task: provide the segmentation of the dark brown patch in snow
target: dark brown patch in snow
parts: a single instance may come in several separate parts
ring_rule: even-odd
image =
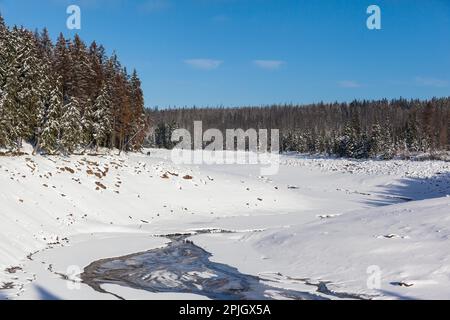
[[[98,187],[103,189],[105,190],[108,188],[100,182],[95,182],[95,183]]]
[[[68,167],[65,167],[64,169],[72,174],[76,173],[75,172],[72,168]]]
[[[6,267],[5,272],[12,274],[15,274],[16,272],[24,270],[20,267],[16,266],[14,267],[7,268]]]

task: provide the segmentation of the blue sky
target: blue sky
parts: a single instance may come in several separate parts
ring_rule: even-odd
[[[123,64],[130,69],[136,68],[142,78],[147,106],[162,108],[172,106],[234,106],[279,103],[305,103],[321,101],[348,101],[358,98],[374,99],[387,97],[425,98],[450,95],[450,0],[199,0],[39,0],[0,0],[0,10],[9,25],[17,24],[33,29],[47,27],[54,39],[62,31],[68,38],[76,33],[66,28],[66,9],[69,4],[78,4],[82,11],[82,29],[77,31],[87,43],[94,40],[105,45],[109,52],[116,50]],[[380,5],[382,12],[382,30],[371,31],[366,28],[367,7],[372,4]]]

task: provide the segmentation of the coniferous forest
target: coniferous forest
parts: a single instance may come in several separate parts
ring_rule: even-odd
[[[171,133],[177,128],[185,128],[193,132],[193,121],[202,121],[204,130],[211,128],[219,129],[225,134],[226,129],[280,129],[281,150],[315,154],[319,153],[354,158],[376,157],[385,159],[419,153],[433,154],[450,149],[450,98],[435,98],[427,101],[406,99],[370,101],[354,101],[350,103],[322,103],[300,106],[291,104],[254,107],[230,108],[180,108],[161,110],[146,110],[140,80],[135,70],[131,74],[121,65],[116,54],[108,56],[104,47],[94,42],[87,46],[79,36],[67,40],[61,33],[54,44],[46,29],[34,32],[18,27],[8,28],[0,14],[0,148],[5,148],[12,152],[19,151],[24,141],[32,144],[35,152],[50,154],[70,154],[78,151],[95,150],[100,147],[115,148],[126,151],[139,150],[143,145],[162,148],[172,148]]]
[[[19,150],[25,141],[34,145],[34,151],[49,154],[70,154],[82,150],[94,150],[100,147],[115,148],[122,150],[138,150],[142,145],[146,136],[147,125],[140,79],[135,71],[130,75],[120,63],[116,55],[107,56],[104,47],[94,42],[88,47],[78,35],[71,41],[60,34],[55,44],[51,40],[47,30],[32,32],[23,28],[6,26],[0,15],[0,147],[14,152]]]
[[[149,111],[154,124],[154,146],[169,148],[173,147],[170,137],[172,131],[179,127],[188,129],[193,135],[193,121],[202,121],[204,130],[217,127],[225,136],[225,130],[239,128],[246,130],[250,128],[257,129],[280,129],[281,151],[294,151],[304,153],[333,155],[352,158],[381,158],[388,159],[398,156],[407,157],[414,154],[426,153],[432,156],[442,151],[450,150],[450,98],[438,98],[427,101],[398,99],[399,100],[357,101],[349,103],[322,103],[302,106],[290,105],[277,105],[261,107],[227,108],[185,108]]]

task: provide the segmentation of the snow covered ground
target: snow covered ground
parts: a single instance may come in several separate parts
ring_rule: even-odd
[[[212,260],[238,268],[240,272],[259,276],[272,286],[315,292],[319,283],[327,283],[327,287],[335,293],[347,293],[375,299],[450,298],[450,163],[438,161],[357,161],[293,156],[282,156],[278,175],[262,177],[258,165],[176,165],[170,161],[170,152],[163,150],[151,150],[151,156],[143,154],[59,157],[25,156],[0,158],[0,298],[17,299],[117,299],[114,295],[97,292],[77,280],[77,275],[93,261],[136,253],[164,246],[169,241],[157,235],[212,229],[234,231],[230,233],[200,233],[189,238],[197,245],[213,254]],[[186,294],[159,294],[112,285],[105,285],[104,289],[118,296],[129,299],[205,298]]]

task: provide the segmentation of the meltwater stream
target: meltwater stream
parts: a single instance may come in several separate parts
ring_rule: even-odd
[[[286,299],[306,300],[323,298],[315,294],[277,288],[265,284],[257,277],[240,273],[237,269],[224,264],[217,263],[210,261],[211,254],[187,240],[187,235],[173,235],[167,237],[172,241],[165,247],[121,257],[97,261],[86,267],[81,277],[84,282],[99,292],[109,293],[102,288],[101,284],[114,284],[157,293],[186,293],[195,294],[217,300],[245,300]]]

